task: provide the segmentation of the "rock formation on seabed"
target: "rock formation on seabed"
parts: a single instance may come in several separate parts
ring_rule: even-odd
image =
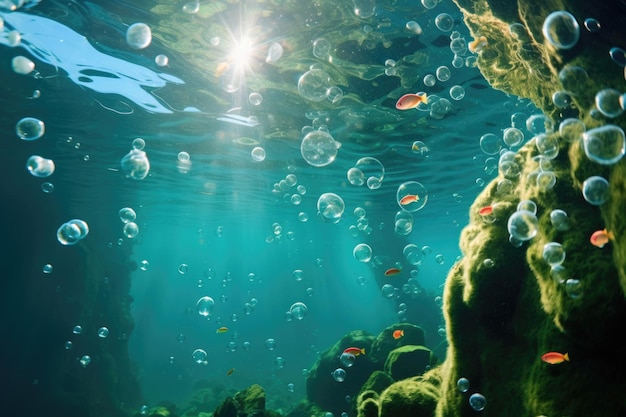
[[[359,416],[549,416],[626,416],[625,356],[618,340],[626,315],[626,241],[624,237],[626,197],[626,163],[623,159],[625,119],[622,107],[626,42],[623,29],[626,6],[622,2],[456,0],[474,39],[485,38],[477,59],[479,67],[491,85],[506,92],[531,99],[544,113],[531,118],[527,125],[535,136],[516,152],[501,154],[498,176],[482,192],[471,207],[470,223],[463,231],[460,244],[464,257],[449,271],[444,294],[444,308],[449,346],[444,362],[423,375],[395,382],[381,393],[358,397]],[[548,351],[568,355],[550,363],[541,359]]]

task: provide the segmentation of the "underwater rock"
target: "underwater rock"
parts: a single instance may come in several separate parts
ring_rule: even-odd
[[[227,397],[217,408],[214,413],[214,417],[237,417],[238,413],[238,405],[232,397]]]
[[[370,355],[373,360],[382,364],[387,360],[387,355],[394,349],[406,345],[425,345],[425,335],[424,331],[421,327],[407,323],[398,323],[388,327],[381,331],[372,344]],[[393,335],[395,331],[400,331],[401,336],[396,339]]]
[[[378,410],[379,412],[377,400],[373,398],[368,398],[361,402],[357,410],[357,417],[378,417]]]
[[[324,411],[317,405],[305,399],[299,402],[287,415],[287,417],[307,417],[323,415]]]
[[[306,381],[308,400],[316,404],[323,409],[338,415],[352,407],[346,403],[346,396],[355,397],[359,392],[364,383],[375,370],[382,370],[382,363],[374,362],[368,353],[374,340],[373,336],[366,332],[357,330],[347,334],[328,350],[321,354],[320,358],[311,368]],[[355,347],[365,349],[365,354],[361,354],[356,357],[353,364],[349,367],[341,363],[340,357],[344,350],[350,347]],[[338,382],[333,377],[333,372],[340,367],[346,372],[345,380]]]
[[[434,388],[433,384],[423,381],[422,377],[416,377],[407,379],[394,383],[381,394],[379,401],[379,417],[431,417],[435,414],[435,409],[439,400],[439,391],[438,387]]]
[[[379,394],[394,382],[394,380],[388,373],[384,371],[376,370],[370,376],[361,388],[361,393],[360,391],[359,397],[364,397],[370,395],[373,393]]]
[[[235,417],[244,415],[258,417],[270,417],[281,416],[278,412],[265,409],[265,391],[259,384],[254,384],[249,387],[236,393],[233,397],[228,397],[218,406],[213,415],[215,417]]]
[[[623,161],[611,165],[597,164],[585,156],[580,133],[571,137],[549,128],[542,140],[558,144],[548,157],[536,139],[530,141],[515,154],[514,160],[520,170],[513,176],[502,171],[483,191],[470,208],[470,223],[462,232],[460,244],[463,256],[449,272],[444,291],[444,310],[449,346],[445,362],[434,371],[440,372],[441,384],[410,386],[408,380],[394,384],[382,393],[378,403],[380,416],[403,414],[405,409],[393,409],[401,403],[410,408],[411,401],[423,399],[427,409],[437,397],[436,416],[473,416],[477,412],[469,402],[471,394],[480,393],[488,401],[485,410],[508,416],[563,415],[625,415],[626,405],[622,395],[626,385],[619,370],[626,369],[626,359],[619,351],[618,330],[626,319],[626,246],[623,208],[626,203],[626,167]],[[578,117],[589,130],[607,123],[626,126],[624,114],[609,119],[597,111],[594,99],[597,92],[607,88],[623,89],[624,69],[610,59],[609,50],[617,44],[622,24],[613,15],[625,7],[617,0],[603,3],[548,1],[511,2],[456,0],[474,37],[485,36],[489,43],[478,55],[478,66],[493,87],[531,99],[555,125],[567,117]],[[570,49],[556,49],[542,34],[543,21],[551,12],[567,9],[580,23],[590,15],[602,23],[601,33],[581,32],[579,42]],[[536,204],[537,231],[527,242],[510,240],[507,221],[524,199]],[[609,183],[609,201],[599,206],[587,203],[582,194],[583,181],[593,175],[603,176]],[[552,242],[560,243],[567,254],[557,273],[543,257],[545,245]],[[605,248],[597,248],[588,241],[592,233],[604,228],[615,233]],[[551,221],[551,212],[556,209],[566,211],[570,224],[567,230],[556,228]],[[568,353],[570,360],[554,366],[541,360],[543,354],[551,351]],[[565,108],[554,105],[552,94],[567,89],[573,102]],[[556,177],[556,183],[546,189],[540,186],[537,176],[548,169]],[[478,212],[485,207],[493,207],[493,219],[486,221]],[[469,381],[470,390],[459,390],[456,383],[462,377]]]
[[[393,379],[397,381],[411,377],[420,375],[437,362],[430,349],[423,346],[407,345],[395,349],[390,352],[384,365],[385,372],[390,375]]]
[[[247,413],[254,411],[261,410],[265,410],[265,391],[259,384],[254,384],[246,389],[235,394],[234,399],[238,405],[238,409]]]

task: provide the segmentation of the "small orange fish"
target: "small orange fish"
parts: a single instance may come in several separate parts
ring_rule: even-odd
[[[420,198],[419,197],[418,195],[414,195],[410,194],[405,196],[400,200],[400,204],[404,206],[410,204],[414,202],[418,202]]]
[[[235,370],[235,368],[230,368],[226,373],[227,377],[228,376],[232,375]]]
[[[548,352],[541,356],[542,360],[547,363],[552,364],[559,364],[565,361],[570,361],[568,353],[550,352]]]
[[[428,104],[428,98],[425,92],[419,92],[415,94],[406,94],[399,98],[396,104],[396,108],[400,110],[407,110],[415,108],[421,103]]]
[[[220,334],[222,333],[226,333],[229,329],[226,327],[221,327],[216,330],[216,333]]]
[[[404,330],[397,329],[399,330],[395,330],[392,335],[395,340],[396,338],[396,340],[404,336]]]
[[[488,216],[492,214],[493,214],[493,207],[491,206],[484,206],[486,207],[482,207],[479,211],[479,215],[484,216]]]
[[[469,41],[468,47],[469,51],[473,53],[477,53],[481,52],[484,48],[488,46],[488,41],[486,37],[484,36],[479,36],[479,37],[470,42]]]
[[[230,62],[220,62],[217,67],[215,73],[216,78],[218,78],[222,76],[224,72],[226,72],[230,67]]]
[[[386,276],[393,276],[398,274],[401,273],[401,269],[393,267],[386,270],[384,274]]]
[[[609,241],[614,239],[614,235],[605,228],[601,230],[596,231],[591,235],[590,239],[590,243],[597,247],[601,248],[609,242]]]
[[[365,353],[365,349],[363,348],[351,347],[344,349],[343,353],[351,354],[355,356],[358,356],[362,354],[364,355]]]

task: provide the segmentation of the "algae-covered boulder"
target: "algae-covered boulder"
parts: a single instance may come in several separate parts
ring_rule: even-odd
[[[265,391],[259,384],[254,384],[249,387],[236,393],[233,397],[227,397],[217,408],[214,413],[214,417],[236,417],[244,415],[253,415],[259,417],[275,417],[281,415],[274,411],[265,409]]]
[[[369,377],[371,373],[378,369],[382,369],[382,365],[373,361],[368,353],[374,339],[372,335],[363,331],[352,331],[347,334],[328,350],[322,353],[319,359],[311,368],[306,380],[307,392],[307,398],[325,410],[330,411],[337,415],[353,407],[346,400],[346,396],[356,397],[362,386]],[[344,350],[350,347],[364,348],[365,354],[361,354],[356,357],[352,366],[347,366],[340,361],[340,357]],[[346,372],[345,381],[336,381],[333,377],[333,372],[340,367]]]
[[[378,404],[379,410],[379,417],[433,417],[438,402],[440,398],[439,377],[437,373],[425,377],[421,376],[402,380],[393,384],[384,391],[380,396]]]
[[[364,396],[367,392],[372,393],[372,392],[380,394],[380,393],[395,381],[390,375],[389,373],[379,370],[375,370],[369,377],[366,382],[362,385],[361,390],[358,397]]]
[[[259,384],[254,384],[246,389],[235,394],[234,399],[239,406],[238,408],[244,412],[248,413],[252,411],[261,410],[265,410],[265,391]]]
[[[390,375],[393,379],[397,381],[411,377],[420,375],[430,368],[436,361],[430,349],[423,346],[407,345],[395,349],[390,352],[384,365],[385,372]]]
[[[507,159],[506,168],[483,190],[470,209],[470,223],[462,232],[460,246],[464,256],[449,272],[444,291],[444,313],[450,346],[442,367],[437,416],[476,416],[469,399],[474,392],[483,395],[487,404],[481,415],[531,416],[578,415],[626,416],[626,402],[622,394],[626,388],[621,370],[626,369],[626,359],[619,352],[619,329],[626,320],[626,219],[622,213],[626,202],[626,164],[623,160],[599,163],[584,143],[601,143],[594,151],[602,153],[610,147],[603,136],[589,133],[592,128],[612,125],[621,130],[626,126],[625,114],[608,116],[601,111],[604,103],[595,96],[605,88],[623,89],[623,67],[612,60],[609,51],[616,46],[623,47],[622,23],[614,17],[617,11],[624,12],[624,5],[617,0],[600,3],[555,1],[504,2],[493,0],[456,0],[474,37],[485,36],[489,44],[478,54],[478,66],[493,86],[530,99],[544,112],[539,129],[528,128],[535,137]],[[541,27],[551,12],[567,11],[569,15],[549,30],[560,35],[578,26],[580,38],[572,48],[560,48],[547,40]],[[592,205],[583,190],[586,179],[598,175],[608,180],[608,201]],[[520,202],[531,208],[530,214],[523,214],[530,234],[516,236],[516,224],[509,219],[519,213]],[[566,254],[564,262],[552,265],[544,254],[550,243],[560,244]],[[589,241],[594,232],[605,228],[613,233],[610,242],[600,249]],[[542,362],[542,354],[552,351],[569,353],[569,361],[555,365]],[[603,29],[588,32],[581,23],[589,16],[599,20]],[[471,389],[464,394],[455,388],[460,376],[469,379]],[[561,227],[554,219],[554,210],[566,212],[567,226]],[[552,101],[554,93],[567,94],[570,100],[564,107]],[[493,213],[486,218],[478,212],[488,206]],[[578,22],[576,26],[561,23],[573,18]],[[383,413],[384,394],[380,398],[380,417]]]
[[[381,331],[372,344],[370,354],[373,360],[382,364],[386,361],[388,354],[394,349],[406,345],[425,345],[425,336],[424,331],[421,327],[408,323],[398,323],[388,327]],[[394,332],[397,332],[397,337],[394,338]]]

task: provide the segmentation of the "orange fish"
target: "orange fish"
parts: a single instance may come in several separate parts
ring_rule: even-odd
[[[401,271],[401,269],[393,267],[386,270],[384,274],[386,276],[393,276],[399,274]]]
[[[351,347],[344,349],[343,353],[351,354],[355,356],[358,356],[362,354],[364,355],[365,353],[365,349],[363,348]]]
[[[614,238],[613,234],[606,229],[596,231],[591,235],[590,240],[591,244],[597,247],[601,248],[611,240],[615,239]]]
[[[542,360],[547,363],[552,364],[559,364],[565,361],[570,361],[568,353],[550,352],[548,352],[541,356]]]
[[[227,377],[228,376],[232,375],[235,370],[235,368],[230,368],[226,373]]]
[[[220,62],[217,67],[215,73],[216,78],[218,78],[222,76],[224,72],[226,72],[230,67],[230,62]]]
[[[226,333],[229,329],[226,327],[221,327],[216,330],[216,333],[220,334],[221,333]]]
[[[479,210],[479,215],[484,216],[488,216],[492,214],[493,214],[493,207],[491,206],[485,206]]]
[[[399,98],[396,104],[396,108],[400,110],[407,110],[415,108],[421,103],[428,104],[428,98],[425,92],[419,92],[416,94],[406,94]]]
[[[410,204],[414,202],[418,202],[420,198],[419,197],[418,195],[414,195],[410,194],[405,196],[400,200],[400,204],[404,206]]]
[[[484,36],[479,36],[479,37],[470,42],[469,41],[468,47],[469,51],[473,53],[478,53],[482,51],[488,44],[488,39]]]
[[[394,339],[398,339],[404,336],[404,330],[395,330],[392,335]]]

